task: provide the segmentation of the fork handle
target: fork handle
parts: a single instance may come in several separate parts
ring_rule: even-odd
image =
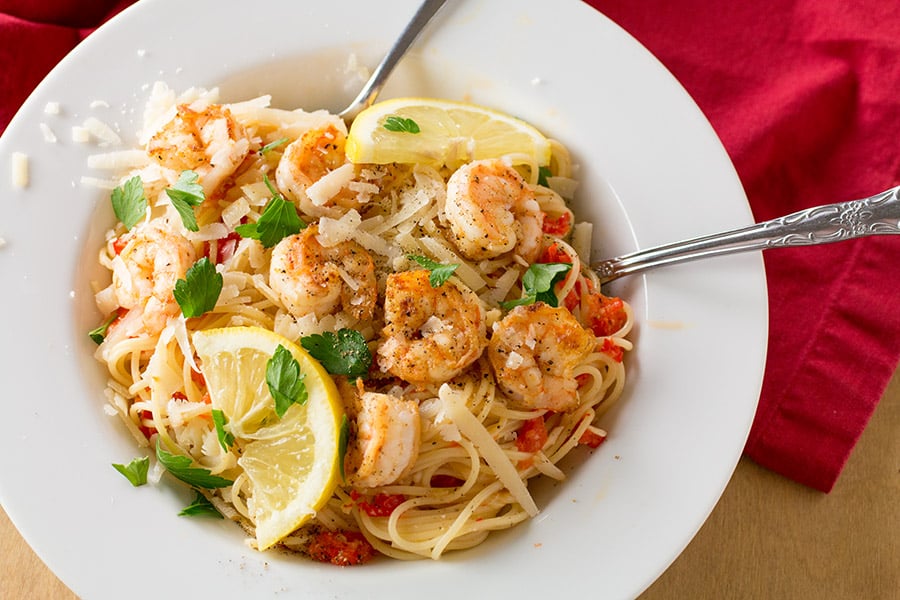
[[[705,258],[748,251],[787,247],[825,244],[874,235],[900,234],[900,186],[867,198],[813,207],[771,220],[720,233],[703,236],[639,251],[603,261],[592,265],[603,283],[652,268]]]

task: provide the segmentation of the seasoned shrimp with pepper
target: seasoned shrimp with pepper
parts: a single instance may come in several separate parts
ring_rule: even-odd
[[[144,331],[151,335],[159,334],[165,326],[169,317],[176,316],[180,310],[173,294],[176,281],[184,277],[186,272],[196,260],[196,253],[193,244],[173,228],[165,218],[156,218],[132,230],[121,238],[124,245],[119,253],[113,258],[112,286],[118,306],[131,310],[136,309],[141,311]]]
[[[185,170],[193,170],[199,174],[199,182],[208,198],[234,173],[251,151],[251,143],[244,128],[232,115],[228,109],[216,104],[210,104],[202,108],[193,108],[189,105],[178,105],[175,117],[159,130],[149,141],[147,148],[148,155],[163,167],[174,171],[176,175]]]
[[[528,262],[534,262],[541,250],[543,214],[532,190],[515,169],[499,159],[489,159],[465,164],[453,173],[448,181],[444,215],[454,242],[462,254],[473,260],[493,258],[513,250]]]
[[[346,187],[354,175],[354,166],[346,160],[345,149],[346,134],[341,123],[341,128],[333,124],[310,130],[286,147],[276,169],[276,184],[285,197],[293,201],[303,213],[317,217],[326,216],[337,218],[347,211],[361,206],[356,193]]]
[[[388,394],[364,391],[361,380],[357,380],[357,388],[346,384],[341,391],[348,413],[356,425],[356,432],[348,447],[345,466],[352,484],[362,487],[378,487],[393,483],[408,473],[414,464],[419,452],[421,424],[417,402]]]
[[[573,372],[590,354],[596,343],[594,335],[584,329],[566,308],[552,307],[542,302],[529,305],[516,307],[494,325],[487,352],[498,385],[516,407],[530,409],[546,409],[563,412],[576,408],[578,404],[577,383]]]
[[[480,300],[472,291],[449,281],[436,288],[430,284],[428,271],[422,269],[392,274],[388,277],[385,295],[385,324],[378,352],[380,368],[408,382],[421,386],[445,382],[459,374],[482,355],[486,342],[484,310]]]
[[[318,225],[314,224],[297,234],[284,238],[273,249],[270,263],[269,284],[291,314],[298,317],[314,313],[318,318],[344,310],[357,320],[367,320],[372,317],[377,297],[377,286],[374,262],[369,252],[355,241],[349,240],[329,246],[323,246],[318,240]]]

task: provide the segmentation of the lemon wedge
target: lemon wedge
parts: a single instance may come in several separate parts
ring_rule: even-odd
[[[340,454],[339,441],[343,410],[335,384],[323,367],[301,348],[279,335],[259,327],[229,327],[195,332],[192,341],[199,357],[213,407],[224,413],[229,431],[242,444],[243,452],[238,462],[253,486],[248,505],[255,523],[257,546],[261,551],[271,547],[309,519],[328,501],[338,483]],[[267,364],[279,345],[288,350],[298,364],[307,393],[305,404],[292,404],[279,419],[266,382]]]
[[[505,157],[514,163],[540,166],[549,164],[551,151],[550,143],[539,131],[526,122],[488,108],[472,104],[436,99],[411,97],[392,99],[375,104],[360,113],[353,121],[346,142],[346,156],[350,162],[382,164],[393,163],[423,163],[439,167],[445,165],[455,168],[464,163],[474,160]]]

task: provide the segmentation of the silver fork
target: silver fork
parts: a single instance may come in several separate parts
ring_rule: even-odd
[[[867,198],[813,207],[774,219],[745,227],[659,246],[604,260],[592,264],[602,283],[657,267],[717,256],[749,251],[833,243],[867,236],[900,234],[900,186]]]
[[[358,95],[339,115],[343,119],[349,124],[359,113],[373,103],[393,70],[405,54],[408,49],[431,19],[444,4],[447,0],[426,0],[420,6],[391,48],[376,68]]]

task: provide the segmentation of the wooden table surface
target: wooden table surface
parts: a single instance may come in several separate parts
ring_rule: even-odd
[[[743,458],[715,510],[685,551],[652,587],[643,594],[640,600],[661,600],[695,598],[825,600],[894,600],[900,598],[900,373],[898,369],[834,490],[826,495],[793,483]],[[0,512],[0,598],[8,600],[31,599],[72,599],[76,596],[49,571],[18,534],[4,512]]]

